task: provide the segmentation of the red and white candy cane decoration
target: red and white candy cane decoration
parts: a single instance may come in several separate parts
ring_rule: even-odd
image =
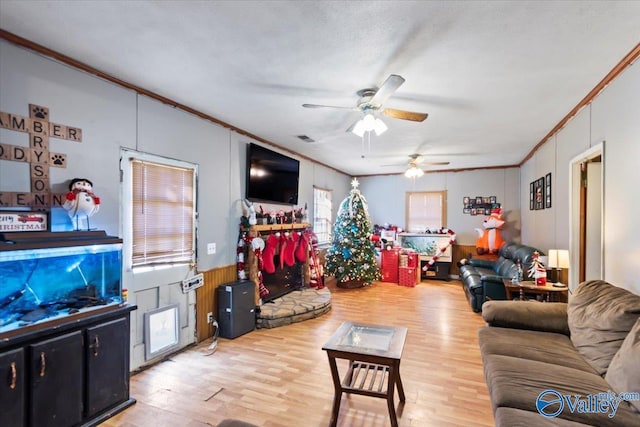
[[[259,248],[254,249],[254,253],[258,262],[258,271],[257,273],[259,289],[259,294],[262,299],[270,293],[264,284],[262,271],[263,267],[262,262],[262,250]]]
[[[450,239],[448,243],[448,244],[443,247],[439,248],[439,250],[422,268],[422,270],[426,272],[439,258],[455,241],[456,235],[454,231],[450,229],[447,229],[446,233],[450,235]]]
[[[323,268],[319,261],[318,257],[317,246],[317,236],[311,231],[309,230],[305,232],[306,236],[306,240],[308,243],[308,248],[309,252],[308,255],[309,265],[310,281],[309,286],[316,288],[319,290],[324,288],[323,277]]]

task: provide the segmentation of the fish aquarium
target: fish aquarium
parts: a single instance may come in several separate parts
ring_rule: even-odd
[[[33,232],[0,234],[0,339],[27,328],[34,329],[34,325],[47,325],[51,322],[69,320],[71,316],[83,317],[97,310],[103,311],[111,306],[116,307],[124,303],[122,296],[122,241],[101,231],[82,232]]]

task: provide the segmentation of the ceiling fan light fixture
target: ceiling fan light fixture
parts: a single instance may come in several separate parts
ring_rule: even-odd
[[[360,121],[363,123],[365,131],[370,131],[374,130],[375,126],[375,122],[376,120],[373,115],[373,114],[369,113],[364,116],[364,118]]]
[[[375,132],[378,136],[384,133],[388,128],[384,122],[380,119],[374,117],[372,113],[367,113],[364,117],[357,122],[351,131],[351,132],[360,137],[361,137],[367,132]]]
[[[415,166],[411,166],[410,168],[405,171],[404,175],[408,178],[418,178],[424,175],[424,170],[420,169]]]
[[[384,133],[388,128],[384,122],[380,119],[376,118],[374,122],[374,130],[377,136],[378,136]]]
[[[359,120],[355,125],[352,130],[353,131],[351,132],[360,137],[364,137],[363,136],[366,131],[365,126],[363,122],[363,120]]]

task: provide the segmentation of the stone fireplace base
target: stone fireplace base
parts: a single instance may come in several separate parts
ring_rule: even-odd
[[[300,290],[293,291],[260,306],[260,312],[257,316],[257,328],[272,328],[311,319],[326,313],[331,310],[331,294],[328,288],[324,287],[321,291],[314,288],[304,288]]]

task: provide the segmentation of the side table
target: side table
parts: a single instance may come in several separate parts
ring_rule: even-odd
[[[400,374],[400,361],[407,333],[407,328],[354,323],[346,321],[342,324],[322,348],[327,352],[334,385],[334,398],[330,426],[336,427],[342,394],[350,393],[386,399],[392,427],[398,426],[394,400],[394,391],[397,387],[400,402],[405,402],[405,396]],[[341,381],[335,359],[345,359],[349,361],[348,370]]]
[[[522,281],[514,284],[510,279],[504,278],[503,283],[505,287],[506,295],[507,300],[513,300],[515,295],[520,300],[527,300],[526,295],[542,295],[543,301],[548,302],[568,302],[568,287],[564,285],[560,287],[549,284],[541,286],[536,285],[534,281]]]

